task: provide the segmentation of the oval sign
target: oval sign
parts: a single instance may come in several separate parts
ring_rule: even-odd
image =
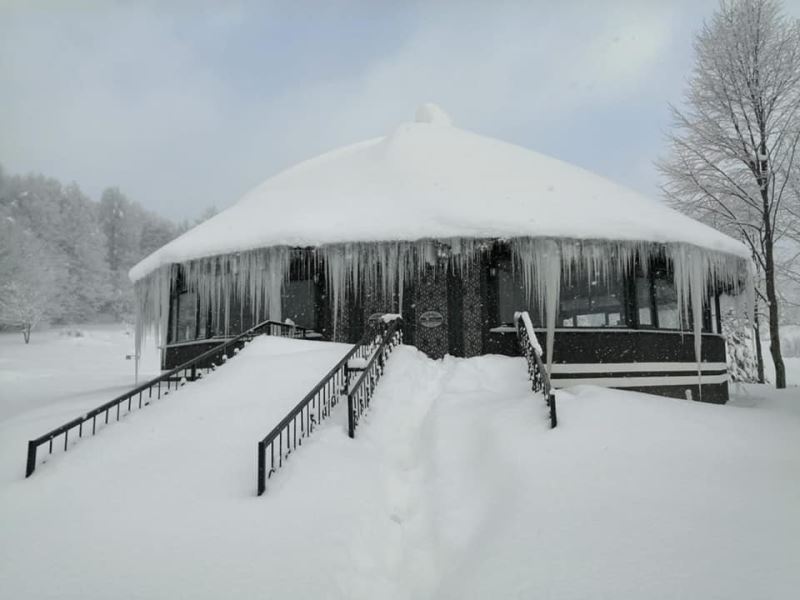
[[[434,328],[438,327],[442,325],[444,321],[444,317],[440,312],[436,311],[425,311],[419,318],[419,322],[421,326],[428,328]]]

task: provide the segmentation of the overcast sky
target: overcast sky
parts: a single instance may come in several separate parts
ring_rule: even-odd
[[[383,134],[412,117],[420,102],[438,102],[460,127],[513,142],[570,161],[656,197],[658,180],[652,161],[662,153],[669,120],[667,102],[680,102],[691,65],[693,36],[717,5],[716,0],[629,1],[457,2],[132,2],[0,0],[0,163],[9,172],[36,171],[77,183],[95,199],[106,186],[118,186],[130,197],[172,219],[196,216],[211,204],[223,209],[270,175],[295,162],[342,145]],[[800,16],[800,0],[785,3],[789,13]]]

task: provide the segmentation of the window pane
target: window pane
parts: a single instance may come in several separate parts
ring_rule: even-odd
[[[543,323],[539,316],[537,306],[529,306],[524,287],[523,278],[517,273],[513,271],[510,258],[498,262],[496,269],[497,289],[497,314],[491,326],[504,325],[513,325],[515,312],[527,310],[535,327],[542,327]]]
[[[282,315],[284,320],[289,319],[297,325],[315,330],[317,326],[316,293],[316,283],[311,279],[292,281],[284,284],[282,303]]]
[[[516,281],[510,269],[511,268],[500,268],[498,271],[498,301],[499,315],[498,324],[512,324],[514,313],[525,309],[527,304],[525,297],[525,293],[521,281]]]
[[[199,339],[205,339],[208,335],[207,311],[205,311],[200,313],[199,318]]]
[[[178,298],[176,295],[172,295],[170,301],[170,318],[168,336],[168,343],[174,343],[177,339],[177,328],[178,316],[177,312],[178,308]]]
[[[227,335],[229,337],[234,337],[242,333],[251,327],[250,323],[252,319],[249,306],[249,302],[241,303],[235,291],[231,291],[229,309],[229,321]]]
[[[180,294],[178,301],[179,309],[177,323],[177,333],[176,342],[194,340],[196,336],[197,318],[197,298],[194,292]]]
[[[578,275],[579,281],[574,281],[563,286],[561,295],[560,310],[561,314],[559,321],[563,327],[625,327],[622,287],[622,282],[612,275],[607,282],[601,280],[587,281]]]
[[[675,289],[671,281],[666,280],[662,278],[657,278],[655,282],[656,302],[658,317],[658,324],[660,329],[679,329],[679,318],[677,296]]]
[[[636,278],[636,289],[638,312],[638,322],[640,326],[653,326],[653,317],[651,307],[651,299],[650,280],[646,277],[641,276]]]

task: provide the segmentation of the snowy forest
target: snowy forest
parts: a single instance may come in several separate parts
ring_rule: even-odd
[[[134,263],[214,213],[212,208],[193,223],[186,221],[176,224],[144,208],[117,188],[105,189],[98,202],[87,196],[76,183],[66,184],[41,174],[16,175],[7,173],[0,166],[0,327],[17,330],[21,328],[27,342],[33,328],[41,324],[70,324],[101,320],[131,321],[133,307],[132,287],[126,273]]]

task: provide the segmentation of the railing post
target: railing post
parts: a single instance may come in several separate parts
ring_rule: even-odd
[[[29,441],[28,446],[26,466],[26,478],[30,477],[33,473],[35,469],[36,465],[37,443],[34,441]]]
[[[266,467],[265,463],[266,459],[264,442],[260,441],[258,444],[258,474],[257,479],[258,483],[257,488],[257,495],[260,496],[265,492],[266,486]]]
[[[353,395],[348,392],[348,434],[350,438],[354,438],[355,430],[355,409]]]
[[[555,394],[551,392],[549,396],[550,418],[551,424],[551,428],[555,428],[557,425],[556,400]]]

